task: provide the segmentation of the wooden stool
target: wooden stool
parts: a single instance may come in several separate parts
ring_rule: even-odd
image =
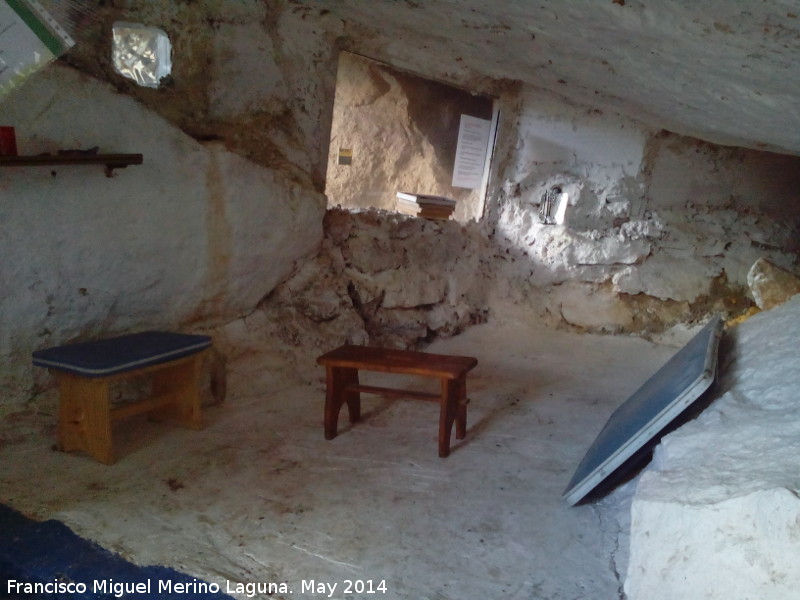
[[[203,427],[198,383],[203,357],[212,343],[209,336],[150,331],[90,342],[71,344],[33,352],[33,365],[50,369],[56,375],[59,391],[58,448],[66,452],[83,450],[100,462],[109,465],[115,462],[111,426],[113,421],[144,413],[157,420],[169,419],[194,430]],[[152,375],[152,396],[114,408],[110,407],[110,383],[145,374]]]
[[[343,404],[347,403],[350,423],[360,420],[360,392],[371,393],[394,397],[406,397],[440,401],[439,433],[439,457],[449,456],[452,425],[456,423],[456,439],[463,439],[466,434],[467,399],[466,394],[466,374],[477,365],[477,359],[470,357],[444,355],[352,345],[344,345],[317,358],[317,363],[326,367],[327,385],[324,419],[325,438],[329,440],[336,437],[339,413]],[[365,385],[359,384],[358,370],[417,375],[440,378],[441,388],[440,394]]]

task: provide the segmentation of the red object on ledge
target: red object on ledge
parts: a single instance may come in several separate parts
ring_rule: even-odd
[[[15,128],[7,126],[0,126],[0,156],[17,156],[17,149],[15,133]]]

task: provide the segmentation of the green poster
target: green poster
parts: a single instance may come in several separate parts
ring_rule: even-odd
[[[46,11],[34,0],[0,0],[0,99],[11,91],[33,72],[41,68],[70,48],[75,43],[70,37]]]

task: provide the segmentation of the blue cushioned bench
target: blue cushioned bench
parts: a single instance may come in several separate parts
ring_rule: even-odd
[[[200,406],[199,377],[203,359],[212,342],[209,336],[157,331],[149,331],[95,341],[71,344],[35,351],[33,357],[33,365],[50,369],[56,376],[59,388],[58,447],[65,452],[83,450],[102,463],[111,465],[115,462],[111,431],[112,421],[144,413],[155,419],[170,419],[192,429],[201,429],[203,424]],[[152,396],[117,407],[111,407],[109,390],[112,382],[145,374],[152,375]]]

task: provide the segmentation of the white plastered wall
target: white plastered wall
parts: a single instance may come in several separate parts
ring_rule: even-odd
[[[32,78],[0,107],[0,119],[16,125],[19,153],[30,154],[96,146],[104,153],[142,153],[144,164],[117,170],[112,178],[105,177],[102,166],[13,167],[0,170],[0,287],[0,360],[6,408],[30,395],[31,377],[30,352],[36,349],[77,339],[146,328],[187,329],[223,323],[252,311],[257,303],[294,269],[294,264],[315,251],[322,237],[323,196],[290,182],[280,175],[229,152],[219,144],[200,144],[130,98],[116,93],[111,87],[68,68],[52,65]]]
[[[613,331],[631,329],[639,318],[634,298],[647,297],[668,306],[662,320],[691,315],[693,306],[714,295],[715,280],[743,291],[748,270],[756,259],[764,256],[788,269],[797,268],[797,210],[800,200],[797,158],[718,146],[654,130],[623,116],[566,103],[562,98],[530,88],[524,88],[504,98],[488,220],[500,249],[505,280],[500,283],[500,295],[536,305],[536,311],[581,327]],[[543,225],[538,210],[544,193],[557,185],[570,195],[566,225]]]

